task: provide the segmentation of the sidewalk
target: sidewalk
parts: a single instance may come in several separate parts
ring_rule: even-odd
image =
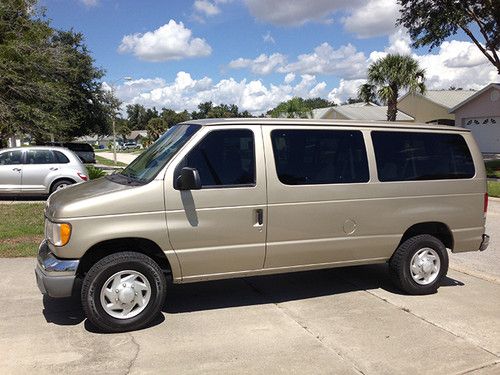
[[[124,163],[129,164],[140,155],[128,153],[122,153],[118,152],[116,153],[117,159],[117,161]],[[114,160],[113,157],[113,153],[111,152],[99,152],[97,155],[110,160]]]

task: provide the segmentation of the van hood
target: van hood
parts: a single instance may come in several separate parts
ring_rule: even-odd
[[[93,216],[113,215],[129,213],[164,210],[163,185],[163,180],[154,180],[147,184],[138,186],[118,183],[105,177],[99,179],[73,185],[58,191],[51,195],[47,201],[45,209],[45,216],[51,219],[70,218]]]

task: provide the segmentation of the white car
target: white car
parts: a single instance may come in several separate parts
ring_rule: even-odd
[[[46,195],[72,184],[87,181],[88,179],[88,174],[87,170],[80,160],[72,151],[62,147],[32,146],[34,147],[13,148],[0,150],[0,195]]]

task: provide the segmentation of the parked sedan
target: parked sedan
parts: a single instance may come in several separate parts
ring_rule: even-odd
[[[60,147],[56,147],[34,146],[36,147],[14,148],[0,150],[0,195],[15,195],[19,194],[28,195],[46,195],[75,183],[88,181],[88,173],[81,161],[73,152],[65,148]]]
[[[126,150],[129,149],[142,149],[143,147],[142,145],[137,143],[138,142],[132,141],[130,141],[123,144],[122,149]]]

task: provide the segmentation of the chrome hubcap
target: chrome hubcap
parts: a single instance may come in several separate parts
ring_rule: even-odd
[[[69,185],[67,184],[61,184],[57,186],[56,190],[60,190],[67,187]]]
[[[118,319],[126,319],[134,317],[143,311],[146,307],[151,297],[151,287],[149,282],[145,276],[139,272],[132,270],[124,270],[116,273],[109,278],[104,284],[101,290],[100,299],[101,304],[105,312],[111,316]]]
[[[410,265],[410,270],[413,280],[417,283],[421,285],[428,285],[435,281],[439,273],[440,269],[440,259],[438,253],[434,249],[430,248],[422,248],[415,253],[411,260]]]

